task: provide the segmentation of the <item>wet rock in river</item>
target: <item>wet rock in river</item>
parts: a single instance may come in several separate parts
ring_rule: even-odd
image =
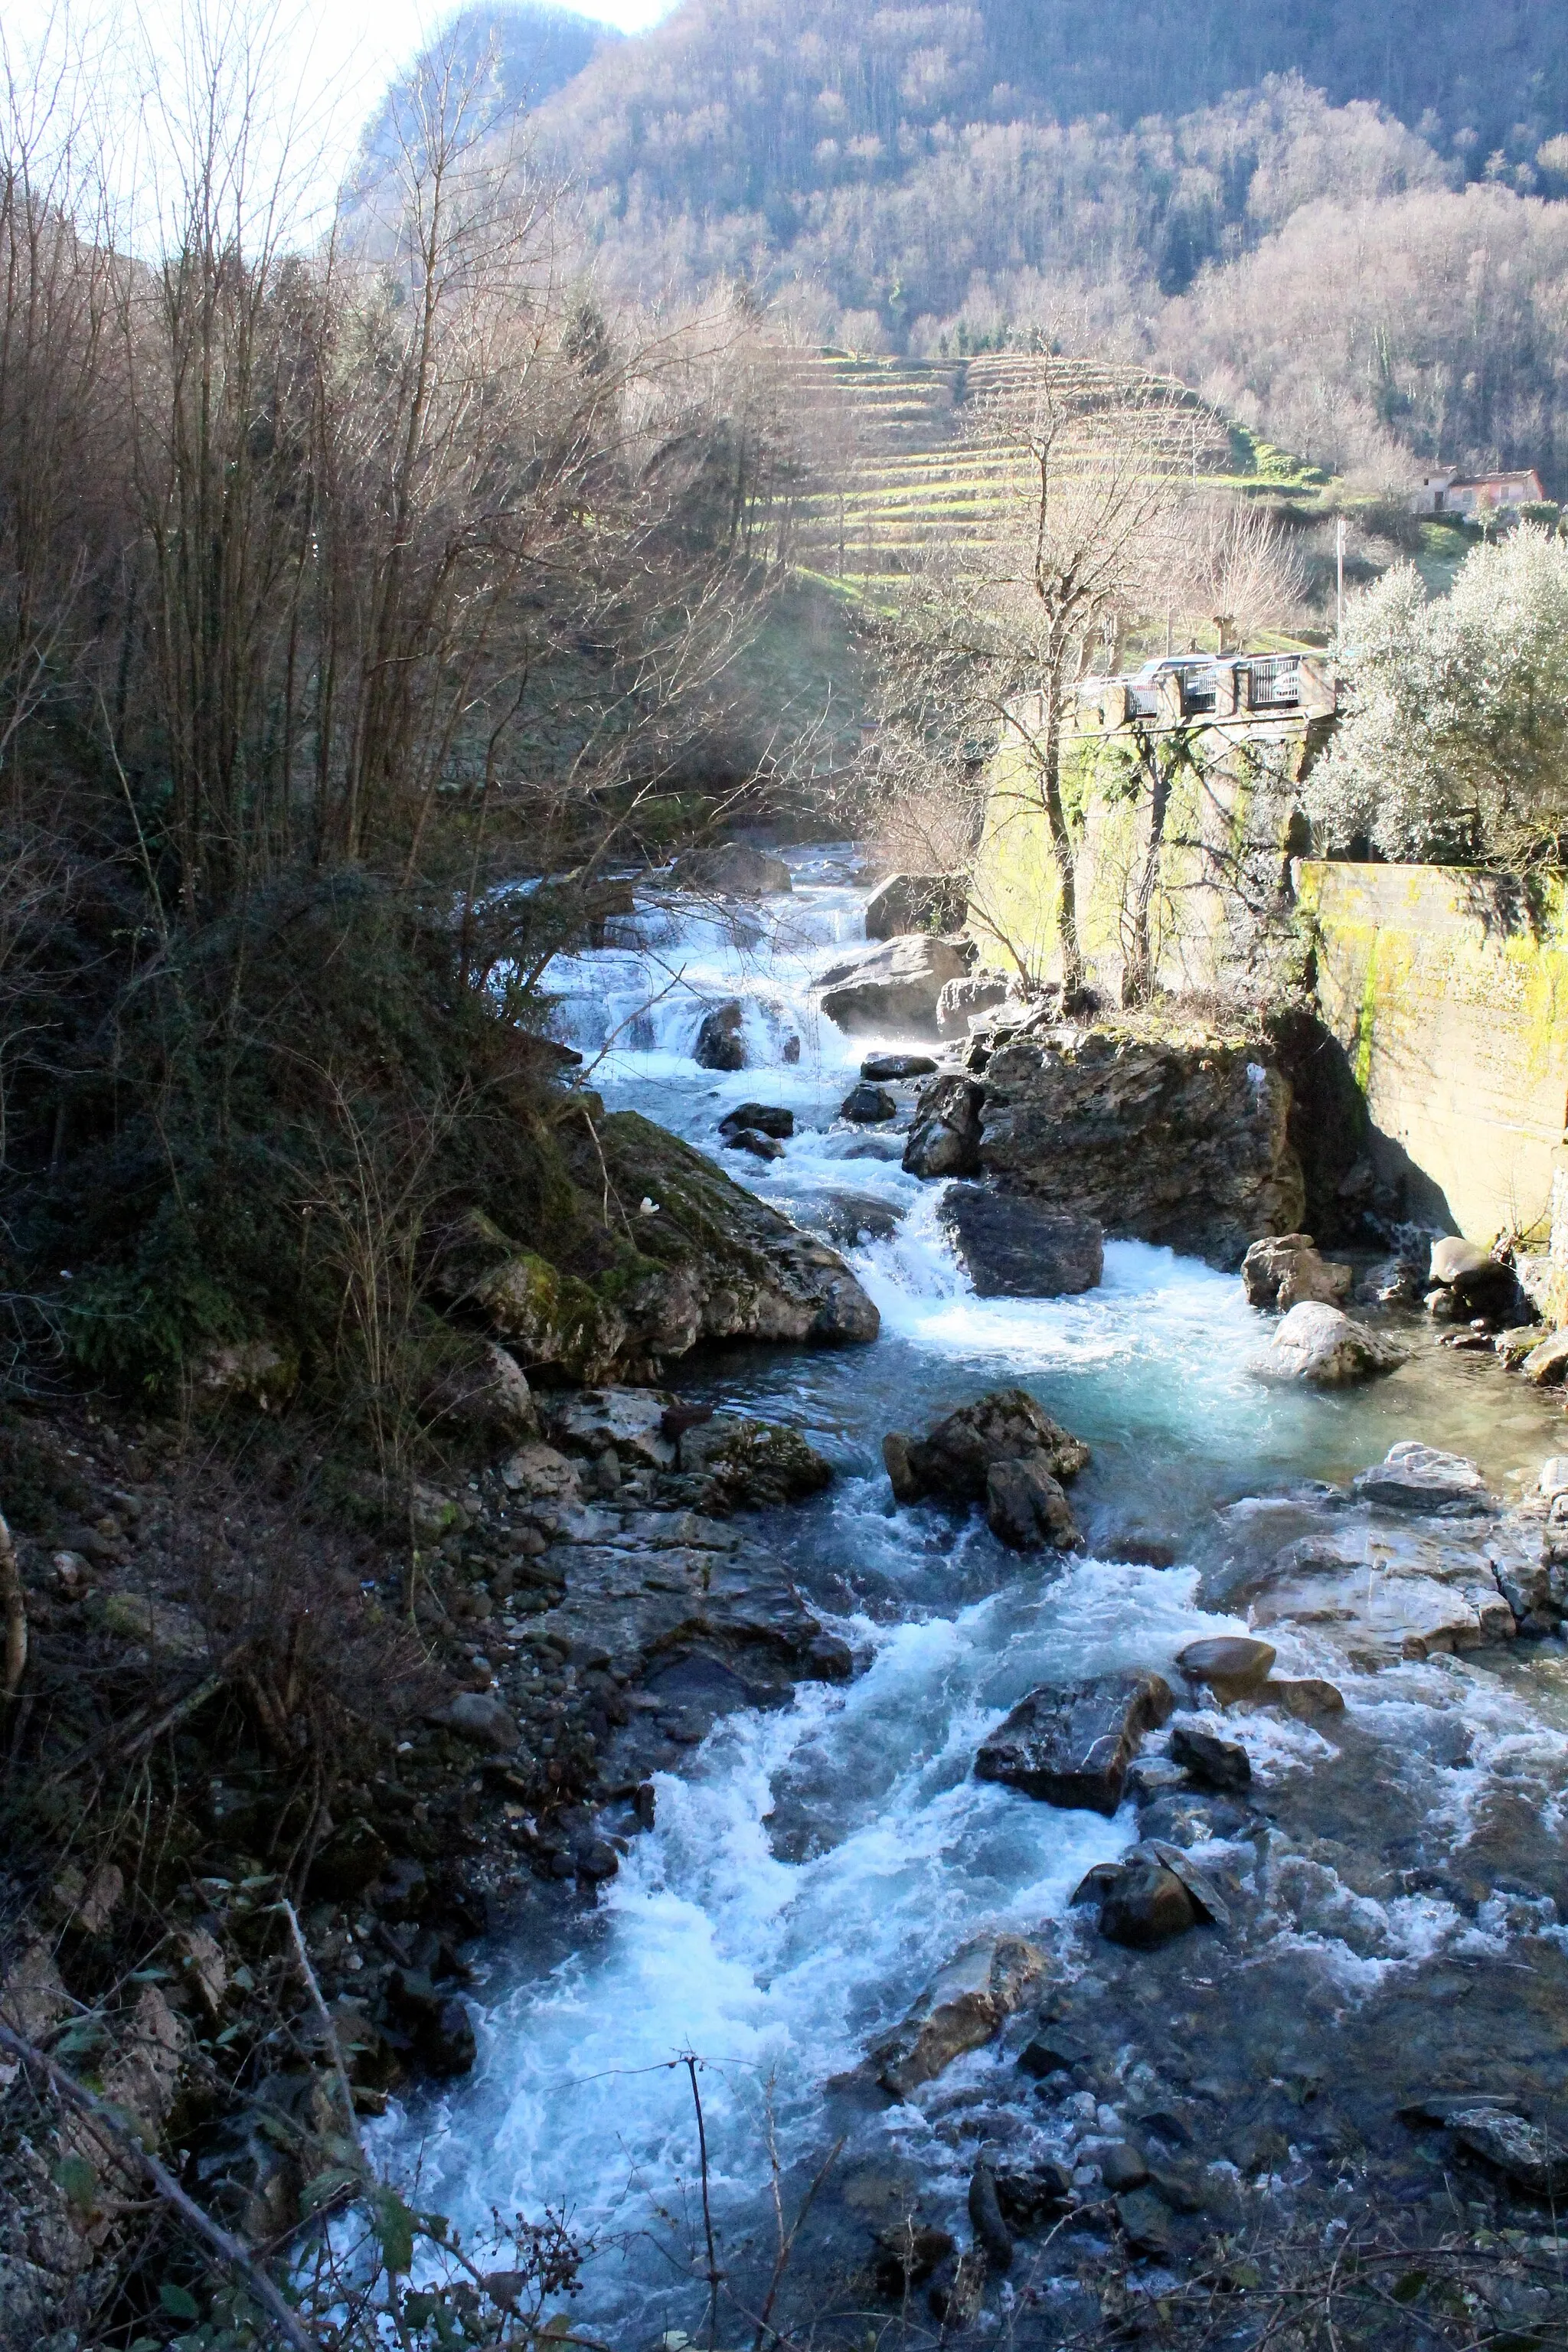
[[[1399,1441],[1391,1447],[1384,1461],[1360,1473],[1353,1481],[1353,1490],[1361,1500],[1389,1509],[1456,1517],[1489,1512],[1496,1508],[1476,1464],[1466,1458],[1412,1441]]]
[[[879,2083],[900,2100],[943,2072],[957,2057],[989,2042],[1005,2021],[1038,1987],[1049,1965],[1043,1951],[1018,1936],[984,1936],[963,1948],[931,1980],[901,2023],[872,2053]]]
[[[1145,1734],[1167,1721],[1176,1704],[1169,1685],[1158,1675],[1123,1672],[1066,1688],[1041,1687],[1026,1696],[981,1747],[974,1762],[976,1778],[1002,1782],[1054,1807],[1088,1809],[1112,1816],[1121,1803],[1127,1770]]]
[[[975,2165],[970,2182],[967,2201],[971,2221],[977,2242],[984,2251],[990,2273],[1003,2275],[1011,2268],[1014,2252],[1012,2238],[1001,2209],[995,2179],[990,2165],[983,2160]]]
[[[999,2207],[1011,2230],[1026,2231],[1066,2210],[1073,2199],[1072,2177],[1066,2165],[1047,2158],[1026,2164],[1009,2163],[996,2167],[993,2174]]]
[[[958,1075],[941,1076],[921,1092],[902,1160],[905,1172],[931,1180],[971,1176],[978,1173],[984,1089],[974,1079]]]
[[[1350,1265],[1323,1260],[1310,1235],[1299,1234],[1261,1239],[1252,1244],[1242,1261],[1241,1276],[1248,1305],[1285,1311],[1306,1299],[1342,1306],[1351,1291],[1354,1272]]]
[[[1245,1748],[1237,1742],[1224,1739],[1195,1726],[1177,1724],[1171,1732],[1170,1749],[1173,1759],[1183,1767],[1200,1787],[1221,1791],[1240,1790],[1251,1785],[1251,1764]]]
[[[1291,1308],[1276,1329],[1268,1348],[1248,1360],[1247,1370],[1262,1379],[1297,1381],[1314,1386],[1340,1386],[1356,1383],[1395,1370],[1407,1360],[1405,1349],[1324,1302],[1306,1301]]]
[[[1538,1386],[1553,1386],[1561,1384],[1568,1373],[1568,1328],[1554,1332],[1531,1350],[1523,1359],[1520,1368],[1526,1380]]]
[[[1059,1483],[1076,1476],[1090,1461],[1089,1448],[1047,1415],[1026,1390],[1008,1389],[991,1391],[943,1419],[921,1441],[892,1432],[884,1442],[884,1458],[898,1500],[910,1503],[931,1494],[957,1502],[984,1501],[990,1469],[1002,1461],[1031,1461]]]
[[[910,2218],[879,2232],[873,2260],[873,2272],[879,2290],[885,2295],[900,2302],[911,2287],[924,2284],[942,2264],[956,2255],[956,2242],[948,2231]]]
[[[738,1107],[720,1121],[720,1133],[730,1134],[744,1129],[781,1140],[788,1140],[795,1134],[795,1117],[792,1110],[784,1107],[748,1102]]]
[[[1081,2034],[1066,2023],[1055,2021],[1045,2023],[1019,2053],[1017,2063],[1020,2070],[1037,2080],[1047,2080],[1057,2074],[1069,2073],[1091,2056],[1091,2046]]]
[[[703,1480],[703,1507],[724,1512],[784,1506],[824,1490],[833,1481],[833,1467],[798,1432],[788,1427],[730,1415],[719,1415],[684,1433],[680,1444],[681,1471],[700,1475]]]
[[[699,1066],[718,1072],[735,1072],[746,1067],[743,1009],[738,1000],[731,1000],[710,1010],[700,1023],[692,1055]]]
[[[999,1461],[987,1473],[985,1508],[987,1525],[1001,1542],[1020,1552],[1049,1548],[1066,1551],[1082,1549],[1083,1539],[1062,1486],[1034,1459]]]
[[[1043,1297],[1079,1294],[1096,1287],[1103,1278],[1103,1230],[1094,1220],[1063,1214],[1026,1197],[1000,1194],[976,1184],[952,1184],[942,1198],[938,1218],[978,1297]]]
[[[796,1213],[829,1241],[846,1248],[863,1242],[890,1239],[901,1220],[900,1207],[872,1195],[837,1192],[821,1197],[809,1204],[803,1204]]]
[[[1234,1597],[1249,1601],[1252,1622],[1261,1629],[1290,1622],[1313,1627],[1358,1666],[1370,1672],[1404,1659],[1468,1650],[1515,1635],[1515,1617],[1500,1589],[1485,1521],[1472,1531],[1463,1521],[1427,1528],[1384,1520],[1384,1533],[1371,1538],[1364,1523],[1336,1519],[1317,1534],[1289,1544],[1236,1589]]]
[[[1268,1643],[1245,1636],[1221,1636],[1190,1643],[1177,1654],[1176,1664],[1189,1682],[1209,1687],[1223,1703],[1251,1695],[1267,1681],[1278,1653]]]
[[[918,934],[893,938],[881,946],[870,947],[830,968],[819,980],[821,1008],[826,1016],[843,1031],[935,1031],[937,1001],[945,982],[962,975],[967,967],[963,952],[946,940]]]
[[[1134,1949],[1152,1949],[1195,1927],[1199,1914],[1183,1881],[1162,1863],[1151,1859],[1110,1868],[1097,1888],[1100,1899],[1100,1931],[1109,1940]]]
[[[896,1116],[898,1107],[895,1097],[883,1087],[863,1080],[852,1089],[840,1105],[839,1117],[850,1124],[871,1125],[886,1122]]]
[[[774,1139],[748,1129],[742,1129],[731,1133],[725,1139],[724,1149],[745,1153],[762,1161],[773,1161],[785,1157],[783,1144]]]
[[[929,1055],[910,1053],[889,1053],[868,1055],[860,1065],[860,1077],[881,1084],[907,1081],[932,1075],[937,1071],[937,1062]]]
[[[1345,1714],[1345,1698],[1335,1685],[1322,1678],[1270,1678],[1258,1694],[1258,1705],[1276,1706],[1295,1720],[1310,1722]]]

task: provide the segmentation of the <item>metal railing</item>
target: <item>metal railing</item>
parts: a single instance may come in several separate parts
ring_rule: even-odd
[[[1248,706],[1252,710],[1279,709],[1296,706],[1300,699],[1300,656],[1297,655],[1279,655],[1272,656],[1255,656],[1246,666],[1249,675]]]

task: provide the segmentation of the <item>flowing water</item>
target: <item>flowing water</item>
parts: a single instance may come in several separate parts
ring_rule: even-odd
[[[660,1778],[656,1830],[639,1839],[566,1958],[490,1949],[478,1991],[480,2059],[474,2076],[387,2126],[427,2202],[471,2226],[489,2210],[565,2205],[576,2228],[615,2250],[592,2267],[582,2315],[637,2343],[701,2310],[688,2266],[698,2220],[692,2092],[679,2053],[700,2054],[714,2213],[725,2247],[758,2223],[770,2113],[784,2172],[800,2175],[838,2132],[921,2163],[937,2203],[963,2195],[952,2155],[919,2105],[831,2118],[832,2084],[967,1936],[986,1926],[1032,1927],[1061,1912],[1084,1870],[1132,1842],[1133,1820],[1054,1811],[969,1777],[979,1739],[1032,1685],[1120,1664],[1166,1667],[1185,1641],[1245,1625],[1203,1602],[1221,1579],[1237,1498],[1348,1476],[1407,1435],[1471,1454],[1506,1496],[1554,1449],[1545,1406],[1488,1363],[1425,1348],[1393,1379],[1339,1396],[1268,1390],[1242,1368],[1260,1332],[1235,1278],[1142,1244],[1110,1244],[1101,1288],[1068,1301],[978,1300],[955,1265],[934,1219],[940,1188],[903,1174],[898,1141],[845,1126],[836,1110],[871,1041],[846,1039],[813,1012],[811,977],[865,931],[848,852],[793,853],[795,891],[722,920],[696,908],[639,916],[633,939],[554,966],[557,1034],[579,1046],[612,1108],[636,1108],[718,1156],[720,1119],[748,1097],[790,1106],[797,1134],[771,1166],[723,1152],[728,1172],[808,1225],[849,1194],[866,1235],[848,1254],[883,1318],[871,1349],[731,1351],[679,1374],[682,1391],[798,1425],[838,1471],[830,1493],[765,1528],[810,1598],[863,1663],[846,1687],[804,1686],[788,1707],[724,1718],[682,1775]],[[1002,1381],[1021,1382],[1095,1451],[1073,1497],[1089,1548],[1062,1570],[1002,1553],[980,1523],[892,1505],[879,1451],[889,1427],[914,1429]],[[1452,1705],[1456,1675],[1492,1745],[1563,1739],[1562,1695],[1447,1662],[1386,1674],[1351,1696],[1370,1718]],[[1391,1968],[1467,1927],[1440,1903],[1415,1899],[1325,1940],[1325,1963]],[[749,1068],[717,1076],[690,1058],[703,1011],[734,995],[745,1003]],[[1257,1717],[1247,1737],[1262,1780],[1310,1767],[1321,1735]],[[1281,1668],[1322,1671],[1321,1660],[1285,1632]]]

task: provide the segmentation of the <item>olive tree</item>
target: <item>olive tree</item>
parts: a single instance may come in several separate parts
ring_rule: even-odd
[[[1306,801],[1318,837],[1330,848],[1368,845],[1386,857],[1525,866],[1559,860],[1568,828],[1568,545],[1537,525],[1522,524],[1499,544],[1479,546],[1465,559],[1447,598],[1430,601],[1414,567],[1398,565],[1350,602],[1343,657],[1350,703],[1332,744],[1312,772]]]

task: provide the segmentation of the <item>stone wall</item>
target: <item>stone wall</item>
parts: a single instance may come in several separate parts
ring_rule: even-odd
[[[1344,1049],[1368,1107],[1380,1172],[1405,1176],[1413,1210],[1486,1244],[1504,1230],[1542,1238],[1551,1230],[1554,1179],[1564,1165],[1564,1127],[1568,1115],[1568,908],[1562,884],[1552,885],[1532,905],[1511,879],[1468,869],[1303,861],[1296,867],[1300,918],[1315,948],[1317,996],[1321,1018]]]

